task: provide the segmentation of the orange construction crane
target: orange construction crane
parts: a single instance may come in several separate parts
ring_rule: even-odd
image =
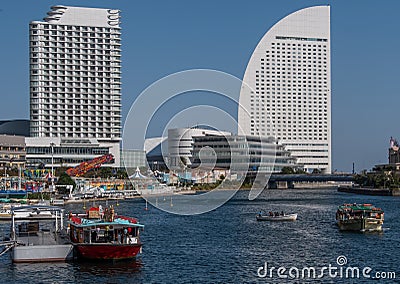
[[[107,154],[102,156],[94,158],[94,159],[80,163],[78,166],[70,168],[66,170],[66,173],[70,176],[78,177],[83,175],[90,170],[98,168],[103,164],[110,162],[114,160],[114,158],[112,154]]]

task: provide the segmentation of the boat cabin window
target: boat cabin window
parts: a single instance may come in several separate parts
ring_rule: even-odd
[[[18,224],[18,230],[19,236],[24,236],[35,235],[38,233],[39,229],[39,222],[23,222],[25,223]]]
[[[84,231],[84,242],[85,242],[89,243],[90,241],[90,231]]]
[[[92,243],[97,242],[97,243],[112,242],[114,233],[113,230],[110,230],[97,228],[91,230],[91,241]]]
[[[133,227],[127,227],[129,228],[124,228],[124,234],[134,237],[138,237],[139,235],[139,228]]]

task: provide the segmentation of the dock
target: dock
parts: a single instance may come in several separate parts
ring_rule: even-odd
[[[400,196],[400,189],[392,189],[386,188],[380,189],[374,188],[352,187],[354,186],[341,186],[339,187],[338,188],[338,192],[352,193],[357,194],[365,195],[384,196]]]

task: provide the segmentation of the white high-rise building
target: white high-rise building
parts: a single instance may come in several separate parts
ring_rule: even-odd
[[[104,166],[120,167],[121,117],[121,49],[120,10],[64,6],[58,5],[52,7],[43,21],[31,21],[30,26],[30,132],[31,138],[27,139],[28,149],[27,159],[33,164],[44,163],[46,167],[73,166],[101,155],[112,154],[115,161]]]
[[[238,116],[239,124],[238,134],[269,136],[275,136],[297,160],[297,164],[303,164],[305,169],[311,171],[318,169],[326,173],[331,173],[331,87],[330,54],[330,6],[315,6],[296,11],[281,20],[266,33],[258,44],[249,61],[243,80],[250,88],[242,88],[240,96],[240,104]]]
[[[120,10],[63,6],[59,5],[52,7],[43,21],[31,21],[30,26],[30,130],[32,137],[49,137],[94,138],[104,141],[121,141],[121,71],[120,14]]]

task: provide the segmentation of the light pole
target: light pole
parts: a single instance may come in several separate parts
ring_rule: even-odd
[[[7,165],[5,161],[4,163],[4,180],[3,178],[4,186],[4,190],[6,190],[6,179],[7,175],[6,170],[7,172]]]
[[[51,190],[54,190],[54,149],[55,143],[51,142],[50,144],[51,150],[51,178],[52,186]]]

